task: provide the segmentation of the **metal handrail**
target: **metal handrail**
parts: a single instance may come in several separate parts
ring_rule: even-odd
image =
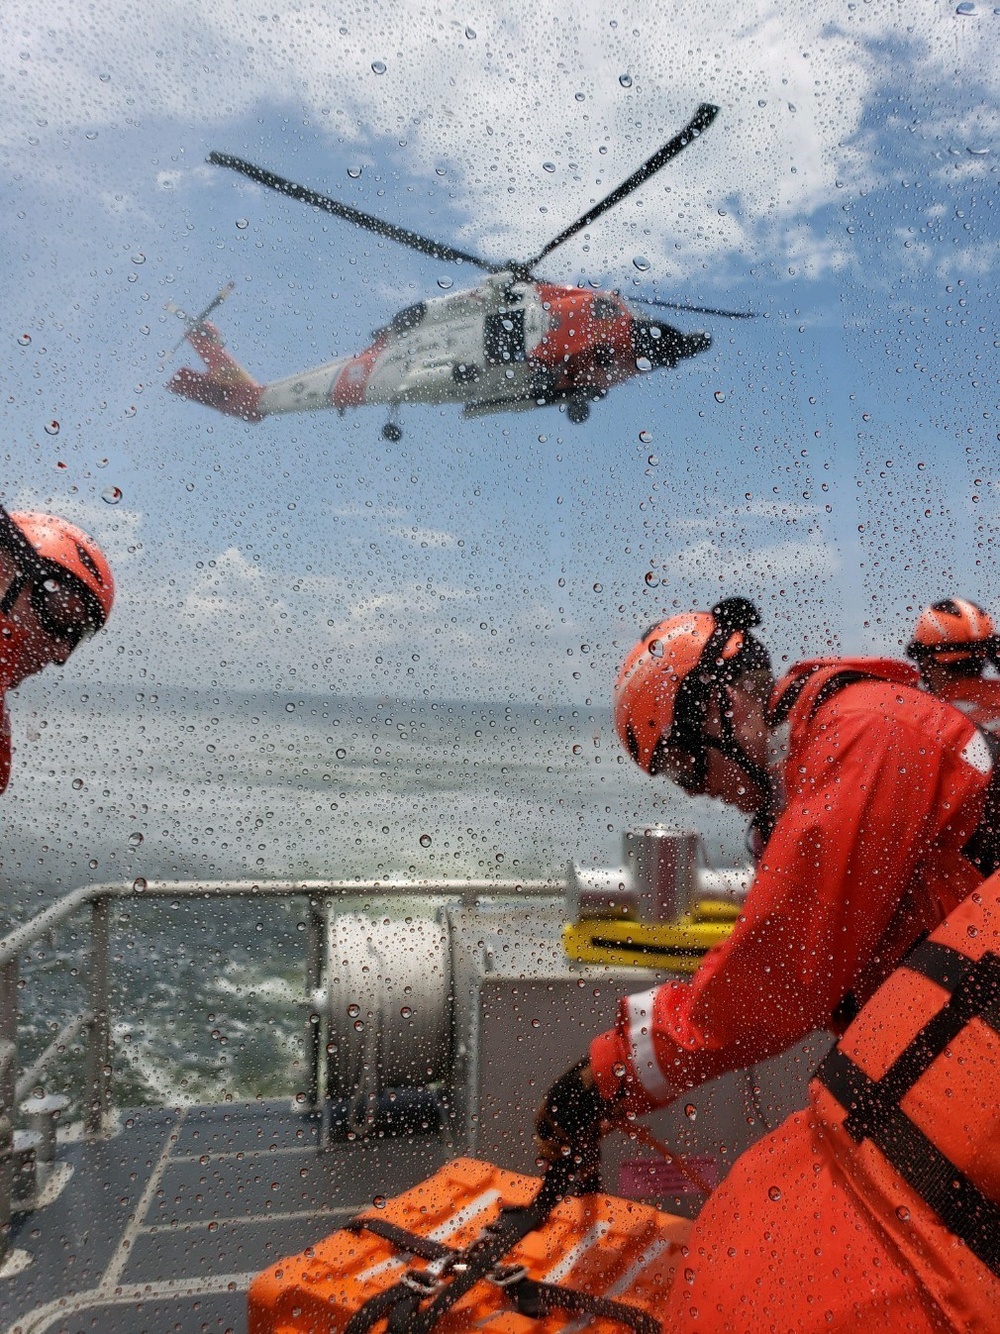
[[[491,897],[544,897],[563,892],[566,881],[551,879],[515,880],[398,879],[394,878],[368,881],[161,881],[97,884],[78,887],[0,940],[0,1126],[13,1124],[17,1105],[39,1082],[47,1067],[82,1031],[87,1033],[86,1067],[85,1134],[94,1139],[108,1134],[111,1108],[110,922],[112,903],[167,898],[306,898],[309,902],[309,921],[306,935],[305,1000],[309,1006],[322,986],[326,906],[328,899],[435,897],[459,898],[464,904]],[[18,1079],[17,1027],[20,957],[33,944],[87,906],[91,913],[91,944],[87,1010],[73,1018]],[[306,1103],[313,1111],[320,1107],[321,1025],[311,1013],[307,1043],[308,1077]],[[0,1265],[8,1244],[4,1220],[10,1216],[11,1173],[2,1159],[11,1151],[0,1143]]]

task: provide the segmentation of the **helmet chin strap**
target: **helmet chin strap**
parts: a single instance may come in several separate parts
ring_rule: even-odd
[[[739,742],[731,715],[720,699],[720,715],[721,735],[718,739],[704,735],[705,745],[717,750],[741,769],[762,795],[763,799],[754,817],[754,822],[762,831],[766,830],[768,835],[773,824],[774,786],[769,769],[749,756]]]

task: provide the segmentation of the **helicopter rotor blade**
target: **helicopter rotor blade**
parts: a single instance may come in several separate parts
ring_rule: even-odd
[[[673,138],[653,155],[625,181],[547,244],[535,257],[525,263],[523,268],[529,271],[550,253],[626,197],[682,151],[695,138],[711,125],[719,112],[719,107],[709,103],[702,103],[688,124]]]
[[[653,307],[739,319],[756,318],[758,312],[744,311],[736,311],[661,300],[647,297],[622,294],[627,303],[639,303]]]
[[[477,256],[436,241],[363,212],[232,155],[212,151],[207,159],[209,163],[229,168],[268,188],[349,221],[376,234],[398,242],[419,252],[440,260],[469,264],[489,272],[501,272],[506,266],[491,263]]]

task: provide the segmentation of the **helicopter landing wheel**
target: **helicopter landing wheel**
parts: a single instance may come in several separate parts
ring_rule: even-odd
[[[590,406],[586,399],[578,398],[571,398],[567,405],[567,416],[570,422],[577,425],[582,424],[587,421],[590,415]]]
[[[394,443],[399,441],[402,436],[402,430],[400,426],[394,422],[390,421],[383,426],[381,433],[383,439]]]

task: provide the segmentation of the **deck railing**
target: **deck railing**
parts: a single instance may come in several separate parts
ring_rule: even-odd
[[[7,1250],[11,1210],[13,1129],[19,1103],[43,1083],[46,1072],[82,1033],[85,1037],[83,1108],[84,1133],[93,1139],[110,1133],[112,1108],[112,1023],[111,960],[112,906],[123,902],[215,898],[266,900],[306,900],[308,910],[304,967],[304,1004],[312,1017],[316,993],[323,989],[327,911],[331,900],[349,902],[360,897],[453,899],[470,904],[484,898],[549,896],[562,892],[564,883],[552,880],[433,880],[405,881],[392,879],[383,881],[150,881],[141,885],[100,883],[75,889],[0,940],[0,1265]],[[31,946],[77,914],[90,912],[89,966],[80,968],[87,994],[87,1008],[69,1020],[41,1054],[20,1074],[18,1033],[21,957]],[[318,1111],[322,1101],[323,1024],[307,1020],[305,1106]]]

